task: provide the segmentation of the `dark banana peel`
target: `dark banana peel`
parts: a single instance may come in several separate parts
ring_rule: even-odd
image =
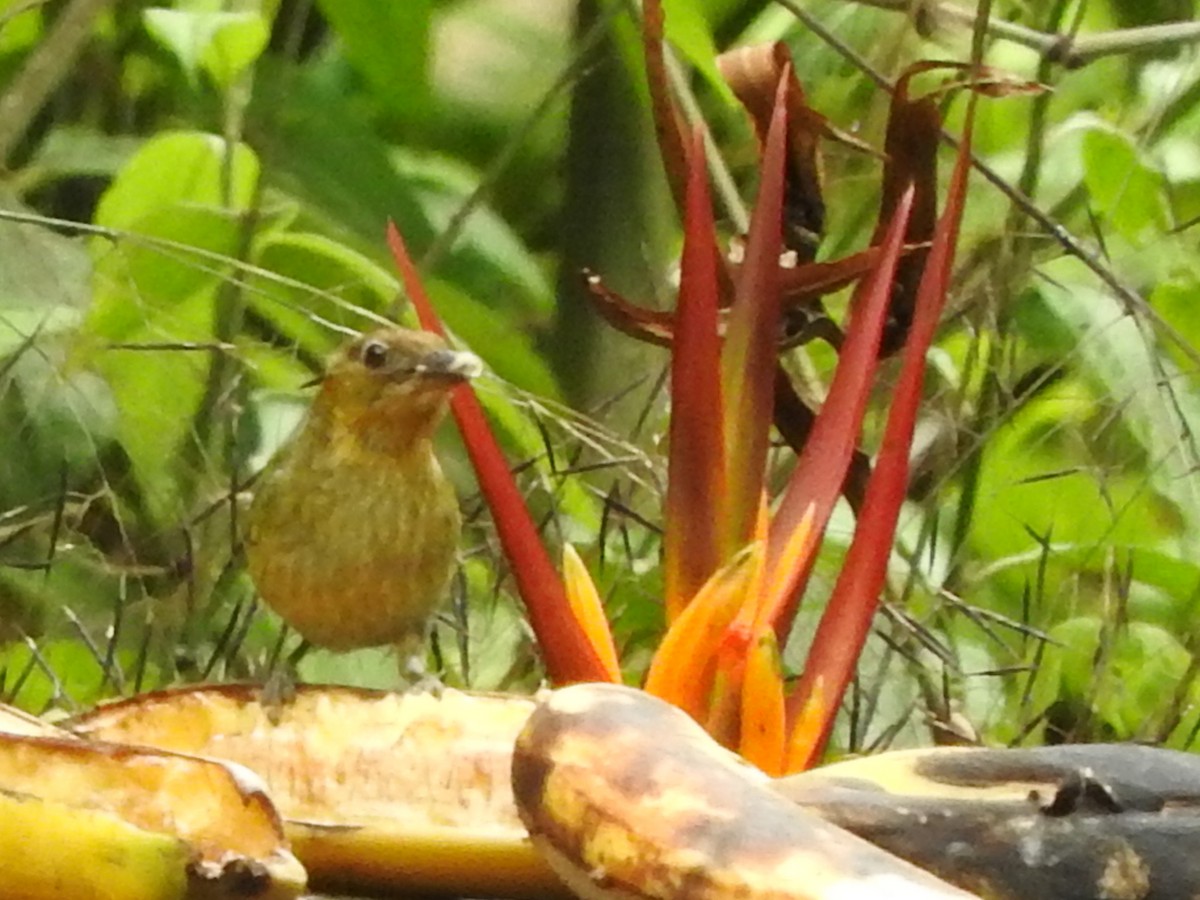
[[[1058,900],[1172,900],[1200,895],[1200,756],[1136,745],[1072,745],[1025,749],[941,748],[892,752],[844,762],[776,781],[775,789],[804,808],[988,900],[1051,898]]]
[[[256,686],[223,685],[161,691],[105,705],[67,723],[78,735],[142,744],[238,762],[260,775],[280,812],[293,851],[308,871],[310,884],[318,890],[371,893],[411,893],[497,897],[566,897],[570,895],[532,845],[515,811],[510,782],[512,746],[535,704],[530,698],[454,691],[396,693],[302,684],[289,701],[264,707]]]
[[[771,779],[719,745],[682,711],[644,692],[614,685],[584,684],[548,693],[519,735],[513,760],[513,790],[518,810],[534,842],[579,897],[601,900],[624,898],[744,898],[748,900],[919,900],[948,900],[972,896],[801,809],[771,789]]]

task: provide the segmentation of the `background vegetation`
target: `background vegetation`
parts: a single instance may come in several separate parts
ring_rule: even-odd
[[[661,625],[657,525],[661,514],[664,354],[607,332],[584,300],[577,271],[587,265],[629,297],[667,302],[679,235],[651,135],[635,5],[617,0],[179,0],[175,4],[0,1],[0,427],[0,652],[4,698],[39,711],[194,679],[261,678],[296,642],[256,603],[238,553],[238,515],[250,479],[303,411],[304,384],[346,332],[406,312],[382,239],[388,216],[400,224],[447,325],[491,367],[481,391],[550,537],[579,545],[599,577],[634,677]],[[988,62],[1054,88],[1044,96],[981,105],[976,151],[991,174],[973,179],[952,306],[935,352],[888,597],[838,740],[844,748],[978,735],[995,742],[1136,738],[1190,747],[1200,726],[1196,617],[1200,594],[1200,383],[1200,259],[1192,226],[1200,216],[1200,57],[1186,41],[1196,9],[1189,0],[1090,0],[1041,4],[996,0],[991,15],[1017,27],[993,32]],[[749,124],[714,74],[715,50],[777,39],[790,44],[813,106],[863,142],[881,146],[889,78],[917,58],[968,58],[970,20],[934,2],[906,12],[835,0],[783,2],[666,3],[685,98],[711,125],[729,183],[747,196],[756,150]],[[462,569],[437,645],[448,680],[483,687],[532,686],[539,674],[469,472],[448,431],[444,450],[471,519]],[[878,205],[879,159],[836,143],[825,148],[826,258],[865,247]],[[379,651],[305,657],[302,677],[392,685],[395,662]],[[848,508],[837,515],[794,643],[814,621],[854,525]],[[816,341],[789,360],[817,403],[836,356]],[[1114,48],[1093,38],[1164,22],[1168,27]],[[740,231],[737,204],[727,203],[726,232]],[[962,105],[948,105],[948,130],[955,131]]]

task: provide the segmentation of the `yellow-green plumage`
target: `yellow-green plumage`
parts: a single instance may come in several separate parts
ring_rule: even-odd
[[[264,601],[311,643],[338,651],[423,638],[429,617],[443,600],[453,569],[461,525],[456,497],[433,452],[432,435],[445,410],[450,388],[477,372],[478,360],[469,354],[450,352],[436,336],[390,327],[359,338],[335,354],[310,412],[293,439],[274,458],[259,478],[249,516],[246,547],[249,570]]]

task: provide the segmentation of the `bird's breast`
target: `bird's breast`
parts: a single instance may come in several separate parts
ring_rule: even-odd
[[[394,643],[424,629],[428,617],[444,597],[453,567],[461,527],[456,498],[431,451],[400,460],[329,454],[294,454],[266,473],[251,511],[246,557],[262,598],[309,641],[335,650]]]

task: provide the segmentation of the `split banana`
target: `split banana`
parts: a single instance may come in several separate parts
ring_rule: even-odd
[[[261,775],[285,821],[286,834],[316,889],[373,892],[430,892],[493,897],[566,897],[570,895],[531,844],[513,803],[510,778],[513,743],[535,705],[530,698],[445,691],[401,694],[334,687],[299,686],[292,701],[270,709],[261,704],[257,687],[228,685],[159,692],[109,704],[69,724],[81,736],[141,744],[235,761]]]

